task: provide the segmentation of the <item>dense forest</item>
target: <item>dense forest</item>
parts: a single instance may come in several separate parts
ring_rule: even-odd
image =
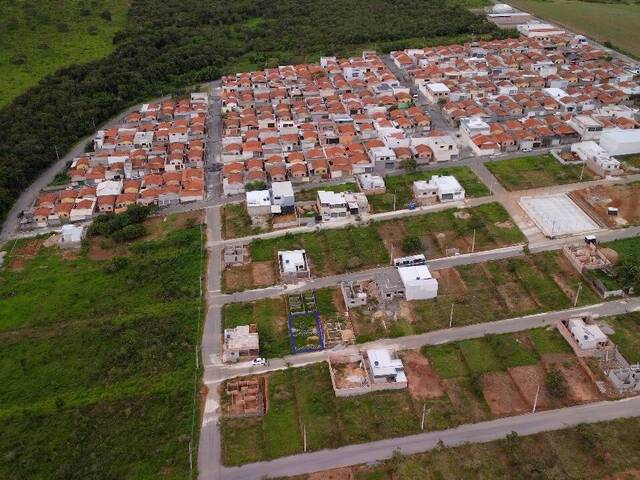
[[[103,59],[62,69],[42,80],[0,111],[0,220],[4,219],[14,200],[56,157],[55,151],[64,152],[103,122],[127,106],[143,99],[173,92],[179,88],[215,78],[223,73],[235,70],[314,60],[318,55],[350,53],[361,47],[372,46],[384,50],[434,41],[465,39],[469,35],[502,34],[483,18],[474,15],[461,6],[454,6],[443,0],[280,0],[276,2],[261,0],[210,1],[206,0],[132,0],[125,29],[114,36],[114,52]]]

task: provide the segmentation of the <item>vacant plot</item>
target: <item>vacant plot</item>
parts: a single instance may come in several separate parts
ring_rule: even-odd
[[[268,261],[262,262],[251,262],[243,265],[227,267],[222,271],[222,291],[225,293],[231,293],[241,291],[248,289],[271,286],[277,283],[278,277],[275,268],[274,262]]]
[[[444,390],[435,371],[427,359],[416,351],[410,351],[405,353],[402,357],[408,382],[408,388],[411,395],[415,398],[419,399],[440,397],[444,394]]]
[[[619,155],[615,158],[621,161],[628,167],[630,167],[634,169],[640,169],[640,154],[633,154],[629,155]]]
[[[581,403],[595,401],[604,398],[599,392],[595,384],[589,377],[574,355],[565,353],[551,353],[542,355],[542,361],[547,371],[554,369],[559,371],[566,380],[568,388],[568,393],[567,398],[563,399],[567,404]]]
[[[193,352],[199,338],[200,304],[199,289],[201,262],[200,227],[196,226],[169,231],[159,240],[140,241],[127,245],[128,256],[112,261],[91,261],[83,251],[74,258],[64,257],[56,247],[36,247],[30,242],[18,247],[11,253],[34,254],[19,272],[5,268],[0,271],[0,381],[3,386],[0,395],[0,456],[14,461],[0,463],[0,478],[44,478],[54,473],[57,478],[78,478],[78,472],[98,472],[114,479],[133,475],[139,478],[186,478],[189,474],[189,443],[192,433],[195,363]]]
[[[637,4],[621,2],[596,3],[579,1],[555,0],[542,2],[533,0],[515,0],[511,5],[525,10],[543,18],[565,26],[575,32],[584,34],[603,42],[610,42],[614,46],[629,52],[636,57],[640,56],[640,35],[637,27],[640,22],[640,9]]]
[[[615,333],[608,336],[617,346],[621,354],[631,363],[640,363],[640,314],[636,313],[633,313],[613,318],[607,318],[605,322],[611,326]]]
[[[636,182],[632,184],[608,186],[597,186],[578,191],[572,193],[572,197],[583,207],[603,224],[613,228],[640,224],[640,182]],[[618,208],[618,213],[615,217],[608,214],[608,208]]]
[[[225,239],[235,238],[248,236],[255,233],[259,233],[260,229],[252,226],[251,219],[247,212],[246,205],[243,201],[243,203],[232,203],[224,205],[221,212],[222,220],[222,232]]]
[[[571,183],[593,179],[593,175],[587,170],[583,170],[581,166],[566,166],[561,164],[549,154],[545,154],[505,160],[490,161],[485,164],[505,188],[511,191],[529,189],[561,184]]]
[[[421,180],[428,180],[434,175],[454,175],[465,190],[466,198],[480,197],[489,195],[489,190],[469,167],[465,166],[457,167],[442,168],[426,171],[417,171],[409,174],[388,176],[385,177],[386,190],[385,194],[372,195],[367,196],[373,213],[392,211],[394,208],[394,195],[395,197],[395,205],[397,209],[402,209],[407,208],[407,204],[413,200],[412,186],[414,181]]]
[[[528,411],[529,407],[514,382],[509,373],[503,372],[491,372],[482,376],[482,384],[483,394],[493,416],[498,416],[511,415]]]
[[[401,478],[435,478],[445,480],[456,480],[466,478],[522,479],[529,478],[554,478],[631,480],[637,478],[640,453],[628,447],[640,437],[640,419],[632,418],[588,425],[584,424],[577,427],[527,436],[512,436],[506,439],[487,443],[469,444],[453,448],[435,449],[426,453],[395,458],[374,467],[358,467],[353,478],[360,480],[389,480]],[[316,478],[330,478],[325,471]]]
[[[388,263],[389,258],[381,239],[374,226],[364,226],[362,227],[350,227],[343,229],[329,229],[311,233],[291,235],[269,239],[258,239],[251,242],[249,246],[252,261],[271,261],[275,264],[278,250],[305,249],[310,262],[312,276],[322,276],[365,268]]]
[[[225,305],[223,311],[223,328],[233,328],[240,325],[256,324],[259,333],[260,349],[261,356],[268,358],[279,357],[290,353],[290,346],[287,328],[287,312],[285,302],[282,297],[266,299],[248,303],[233,303]]]
[[[84,63],[107,56],[113,49],[112,39],[115,33],[122,29],[125,23],[129,0],[101,0],[95,8],[87,8],[86,3],[80,0],[67,1],[63,3],[37,0],[28,2],[2,2],[3,14],[3,27],[0,31],[0,107],[2,107],[29,87],[36,84],[40,79],[60,68],[76,63]],[[101,15],[104,11],[109,12],[109,19]]]

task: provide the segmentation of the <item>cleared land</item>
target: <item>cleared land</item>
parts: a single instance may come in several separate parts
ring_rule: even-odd
[[[396,209],[402,209],[406,208],[407,204],[413,200],[412,185],[414,181],[421,180],[428,180],[434,175],[454,175],[465,190],[466,197],[470,198],[486,196],[490,193],[488,188],[473,172],[468,166],[444,168],[434,170],[424,171],[417,171],[412,173],[401,175],[385,176],[386,194],[370,195],[368,197],[373,213],[392,211],[394,204],[394,193],[396,197]]]
[[[99,478],[187,478],[189,474],[188,444],[192,437],[192,414],[194,403],[195,360],[193,353],[199,338],[201,247],[200,227],[175,228],[148,226],[149,235],[156,239],[125,244],[123,254],[116,259],[95,261],[88,257],[89,247],[75,253],[63,253],[55,247],[45,247],[43,243],[24,240],[7,246],[12,250],[8,263],[0,272],[0,381],[3,386],[0,393],[0,477],[21,479],[82,478]],[[15,258],[20,258],[20,269],[10,268]]]
[[[487,162],[486,166],[496,177],[504,187],[511,191],[529,189],[561,184],[573,183],[581,181],[580,177],[583,172],[582,181],[593,180],[593,175],[586,169],[582,172],[582,166],[567,166],[561,164],[549,154],[537,155],[505,160],[498,160]]]
[[[621,354],[631,363],[640,363],[640,313],[632,313],[627,315],[606,319],[606,323],[611,326],[615,333],[608,336],[616,344]]]
[[[635,182],[630,184],[607,186],[597,186],[573,192],[571,196],[579,202],[580,206],[584,207],[588,212],[598,219],[601,223],[613,228],[640,224],[640,182]],[[618,209],[618,215],[614,216],[608,215],[608,207],[613,207]]]
[[[396,337],[427,332],[448,327],[453,304],[453,326],[462,326],[572,307],[579,283],[584,284],[577,305],[597,304],[599,297],[573,269],[559,252],[549,252],[515,259],[495,261],[435,271],[433,275],[439,279],[439,293],[436,299],[407,302],[407,310],[400,310],[397,320],[382,322],[375,313],[363,308],[352,309],[350,316],[358,342],[364,342],[383,337]]]
[[[321,472],[310,475],[295,477],[295,480],[318,480],[322,479],[351,480],[388,480],[421,478],[448,480],[487,478],[503,480],[533,478],[586,479],[603,478],[614,480],[633,480],[639,477],[640,452],[628,448],[640,440],[640,419],[632,418],[594,424],[582,425],[573,428],[521,437],[513,436],[506,439],[487,443],[470,444],[453,448],[436,449],[426,453],[408,456],[397,456],[375,467],[357,467]]]
[[[510,4],[546,19],[550,20],[569,28],[573,31],[587,35],[601,42],[611,42],[614,46],[629,52],[637,57],[640,56],[640,31],[638,27],[640,23],[640,5],[617,2],[598,3],[578,1],[553,0],[547,1],[524,0],[515,0]]]
[[[232,203],[223,205],[221,212],[222,214],[222,230],[223,238],[237,238],[251,235],[255,233],[259,233],[260,229],[252,227],[250,215],[248,215],[245,203],[231,204]]]
[[[56,2],[41,0],[24,1],[2,0],[0,4],[2,15],[0,34],[0,108],[28,88],[37,83],[42,78],[60,68],[76,63],[85,63],[108,55],[113,49],[112,39],[115,33],[124,27],[130,0],[100,0],[89,2],[81,0],[68,0],[64,2]],[[109,12],[111,20],[108,20],[101,15],[104,11]]]

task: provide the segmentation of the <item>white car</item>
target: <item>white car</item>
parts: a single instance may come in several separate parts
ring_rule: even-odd
[[[252,360],[251,364],[255,366],[263,366],[267,365],[267,363],[266,359],[259,357]]]

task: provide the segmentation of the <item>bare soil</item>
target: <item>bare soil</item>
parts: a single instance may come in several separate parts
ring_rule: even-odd
[[[537,304],[531,296],[523,287],[520,283],[513,282],[509,282],[502,285],[497,286],[496,290],[509,310],[513,312],[523,312],[536,309]]]
[[[606,477],[606,480],[640,480],[640,469],[631,469],[621,472],[617,473],[613,475]]]
[[[345,468],[334,469],[332,470],[313,473],[307,476],[307,480],[349,480],[353,479],[352,467],[343,467]]]
[[[248,264],[246,265],[235,266],[226,268],[223,272],[224,286],[226,292],[231,292],[244,290],[253,287],[252,274],[252,266]]]
[[[561,372],[567,381],[569,392],[566,401],[571,404],[576,403],[582,403],[596,401],[602,399],[602,395],[599,392],[596,386],[591,380],[573,354],[566,353],[544,354],[542,360],[547,371],[556,368]]]
[[[272,261],[264,261],[262,262],[252,262],[251,267],[253,286],[258,287],[270,286],[276,283],[276,275],[274,266]]]
[[[481,382],[484,397],[493,416],[504,416],[522,413],[528,410],[528,406],[514,382],[508,373],[504,372],[491,372],[482,376]]]
[[[537,403],[537,409],[548,409],[558,407],[558,403],[549,395],[544,382],[546,372],[543,365],[539,363],[540,364],[515,367],[508,369],[508,372],[522,396],[531,409],[535,401],[536,393],[539,388]]]
[[[640,224],[640,184],[622,185],[609,186],[599,185],[574,192],[575,196],[584,202],[588,204],[591,209],[603,223],[610,227],[619,227],[628,224]],[[614,207],[619,209],[618,215],[614,217],[608,215],[607,211],[608,207]]]
[[[464,296],[468,291],[467,287],[457,269],[453,268],[447,268],[443,269],[432,271],[432,276],[438,280],[438,287],[440,295]]]
[[[402,251],[402,242],[406,234],[403,222],[398,221],[392,222],[384,222],[378,226],[377,230],[391,257],[398,257],[404,255]]]
[[[368,377],[367,372],[356,363],[337,363],[332,365],[334,373],[334,377],[337,388],[355,388],[360,387],[369,382],[367,380]]]
[[[415,323],[415,317],[413,309],[411,303],[405,300],[398,300],[398,317],[403,319],[410,323]]]
[[[431,366],[426,358],[417,351],[409,351],[403,356],[403,360],[408,381],[408,389],[413,398],[422,399],[439,397],[445,394],[444,389],[436,372]]]
[[[467,422],[476,422],[487,418],[487,416],[484,405],[480,399],[479,399],[460,382],[464,381],[460,379],[442,379],[441,382],[447,395],[458,414]]]

